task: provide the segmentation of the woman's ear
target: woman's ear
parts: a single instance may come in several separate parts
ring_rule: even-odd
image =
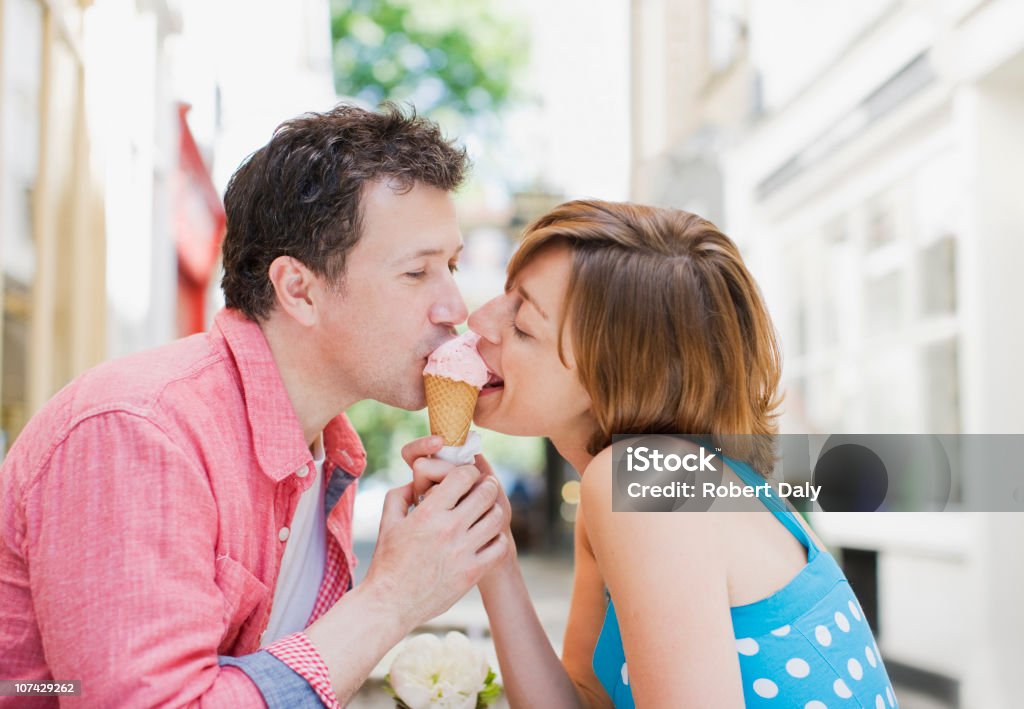
[[[312,293],[316,285],[317,277],[309,268],[293,257],[287,256],[279,256],[270,265],[268,272],[269,279],[275,291],[278,305],[281,310],[300,324],[308,327],[315,324],[317,315]]]

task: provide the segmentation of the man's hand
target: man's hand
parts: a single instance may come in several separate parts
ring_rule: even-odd
[[[439,451],[443,445],[443,439],[438,436],[429,436],[413,440],[404,446],[401,452],[403,458],[413,473],[413,492],[416,501],[422,501],[456,466],[443,460],[430,457]],[[511,521],[511,506],[506,494],[488,461],[481,454],[476,456],[474,465],[482,474],[484,479],[490,478],[496,482],[499,488],[498,503],[502,508],[507,520],[507,526]]]
[[[414,500],[425,502],[453,470],[457,467],[443,460],[430,457],[444,445],[440,436],[429,436],[411,441],[402,448],[402,456],[413,472],[413,490]],[[503,531],[509,543],[509,549],[502,561],[512,560],[517,556],[510,528],[511,520],[511,506],[506,494],[488,462],[483,455],[476,455],[474,466],[460,466],[464,467],[475,467],[482,475],[479,484],[486,480],[492,480],[498,487],[498,504],[501,508],[503,517]],[[493,568],[497,569],[507,564],[496,563]],[[490,573],[485,576],[489,578],[497,574]]]
[[[340,598],[334,606],[304,631],[329,669],[334,690],[343,706],[352,697],[382,656],[405,636],[427,620],[443,612],[466,593],[490,569],[507,557],[511,543],[502,509],[497,503],[500,488],[493,479],[481,482],[482,474],[474,465],[453,468],[425,502],[410,510],[415,498],[412,483],[392,490],[386,496],[376,548],[365,580]]]
[[[413,483],[391,490],[385,499],[378,541],[364,585],[382,598],[388,599],[389,605],[410,630],[450,608],[461,597],[491,568],[505,559],[512,544],[505,512],[499,502],[500,486],[495,479],[484,475],[474,466],[455,466],[445,463],[449,468],[428,498],[411,510],[418,498]]]

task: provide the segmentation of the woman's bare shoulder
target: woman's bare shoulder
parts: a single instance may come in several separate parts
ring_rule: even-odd
[[[657,548],[664,546],[676,546],[681,535],[695,534],[704,539],[713,540],[717,538],[713,533],[718,515],[699,512],[615,512],[613,502],[613,453],[610,445],[593,458],[584,471],[581,482],[581,498],[580,511],[585,510],[586,518],[584,524],[589,543],[596,544],[595,539],[600,538],[617,545],[631,545],[638,542],[652,544]]]

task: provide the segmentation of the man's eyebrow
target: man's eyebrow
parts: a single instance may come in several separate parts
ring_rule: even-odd
[[[540,314],[545,321],[549,320],[548,316],[545,312],[522,286],[516,286],[519,293],[523,300],[531,304]]]
[[[446,250],[439,248],[425,248],[412,253],[400,256],[394,260],[395,264],[417,259],[417,258],[439,256],[443,256]],[[453,255],[453,258],[458,256],[464,248],[464,244],[460,244]]]

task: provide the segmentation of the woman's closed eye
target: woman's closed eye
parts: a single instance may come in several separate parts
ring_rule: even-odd
[[[523,299],[517,299],[514,303],[510,303],[509,321],[514,335],[517,339],[523,340],[533,338],[530,334],[519,327],[516,321],[523,304]]]
[[[516,338],[523,340],[532,338],[532,336],[527,333],[519,328],[514,319],[511,323],[511,327]]]

